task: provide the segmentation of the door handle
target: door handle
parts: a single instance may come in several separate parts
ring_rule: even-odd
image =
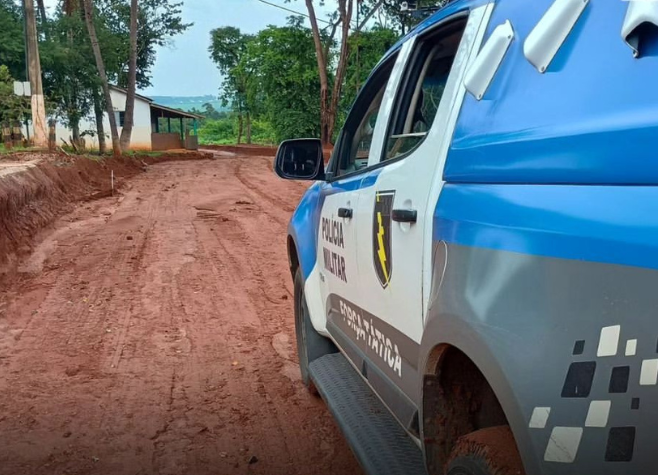
[[[350,208],[339,208],[338,211],[338,217],[340,218],[344,218],[351,219],[353,216],[353,210]]]
[[[417,210],[401,209],[394,209],[392,212],[392,220],[397,222],[404,223],[415,223],[417,220]]]

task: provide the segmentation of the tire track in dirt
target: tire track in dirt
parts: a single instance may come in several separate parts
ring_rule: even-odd
[[[267,159],[235,157],[196,162],[173,162],[150,167],[148,172],[133,179],[120,198],[107,198],[81,204],[51,230],[52,242],[43,247],[43,266],[0,289],[0,466],[0,474],[199,474],[313,475],[362,473],[322,402],[308,394],[300,384],[294,342],[291,284],[286,255],[286,229],[290,213],[306,186],[280,180],[271,173]]]

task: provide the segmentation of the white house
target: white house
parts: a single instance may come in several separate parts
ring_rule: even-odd
[[[154,103],[150,98],[137,94],[135,99],[134,122],[131,138],[131,150],[154,151],[178,149],[198,149],[197,126],[197,120],[203,117],[191,113],[171,108]],[[125,113],[127,90],[111,85],[110,92],[119,134],[121,134]],[[80,123],[80,132],[83,136],[86,149],[98,149],[98,139],[95,119],[93,115],[83,118]],[[72,133],[59,119],[56,123],[56,139],[59,146],[70,142]],[[105,112],[104,117],[104,129],[106,137],[106,144],[111,147],[109,116]],[[179,132],[173,132],[171,127],[172,119],[179,122]],[[30,135],[34,134],[31,125]],[[84,132],[91,131],[90,135]]]

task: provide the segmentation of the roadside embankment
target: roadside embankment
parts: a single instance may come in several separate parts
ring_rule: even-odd
[[[211,158],[209,154],[192,152],[157,155],[137,155],[118,158],[104,158],[55,154],[26,153],[5,155],[0,160],[0,275],[11,272],[21,256],[30,253],[37,233],[53,222],[56,218],[69,210],[74,203],[101,198],[112,195],[112,175],[114,175],[114,190],[118,193],[126,179],[146,170],[149,164],[175,160],[190,160]]]

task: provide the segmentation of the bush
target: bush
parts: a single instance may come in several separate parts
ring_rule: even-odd
[[[238,134],[238,120],[236,116],[230,116],[218,120],[206,119],[198,130],[199,140],[200,144],[207,145],[230,145],[237,144]],[[269,145],[276,143],[275,133],[270,123],[264,120],[257,120],[252,120],[252,143]],[[243,132],[242,142],[246,143],[246,129]]]

